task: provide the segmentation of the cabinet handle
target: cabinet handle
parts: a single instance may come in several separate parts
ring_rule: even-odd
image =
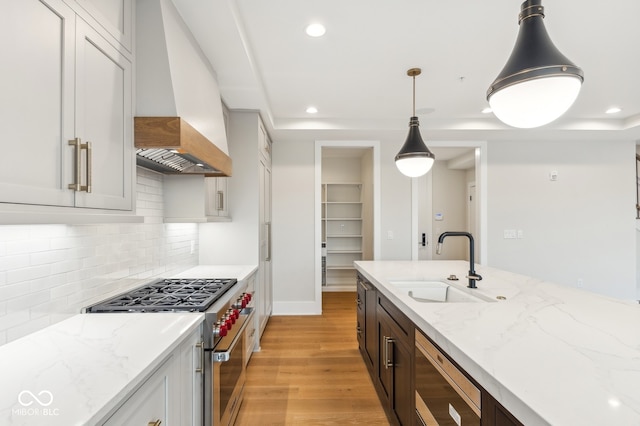
[[[272,223],[269,222],[265,223],[266,231],[267,244],[266,245],[266,252],[265,261],[271,261],[271,224]]]
[[[80,138],[76,138],[72,140],[68,140],[68,145],[75,147],[75,170],[74,174],[75,178],[75,182],[68,185],[68,188],[77,192],[85,191],[89,193],[92,191],[91,184],[92,165],[91,160],[92,155],[91,144],[90,142],[82,144]],[[82,153],[83,149],[87,151],[86,157],[87,161],[86,174],[86,179],[87,185],[81,185],[82,175],[81,165],[82,157]]]
[[[222,191],[217,191],[217,210],[219,211],[224,210],[224,192]]]
[[[196,343],[195,347],[199,349],[200,358],[199,367],[195,369],[196,374],[197,373],[203,373],[204,371],[204,344],[201,340],[201,342]]]
[[[160,426],[161,424],[161,420],[155,420],[157,421],[152,421],[148,422],[148,426]]]
[[[393,345],[395,342],[393,338],[385,336],[383,336],[384,342],[384,363],[385,369],[389,369],[389,368],[394,366],[393,362],[394,361],[390,359],[389,344]],[[392,349],[391,353],[394,350]]]
[[[86,165],[87,163],[86,172],[86,180],[87,184],[84,188],[88,194],[92,192],[92,151],[91,142],[86,142],[85,144],[81,144],[81,149],[86,149]]]

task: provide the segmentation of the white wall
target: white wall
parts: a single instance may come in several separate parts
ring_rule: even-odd
[[[582,278],[584,289],[625,299],[636,299],[636,245],[634,233],[635,199],[633,158],[635,149],[634,142],[606,141],[490,141],[488,152],[488,261],[491,266],[532,276],[574,287]],[[523,230],[523,239],[503,239],[505,229]],[[558,171],[558,181],[550,181],[549,175],[550,171]]]
[[[277,142],[273,144],[272,209],[274,308],[274,314],[278,314],[278,302],[291,302],[298,301],[315,302],[315,225],[314,214],[315,176],[315,147],[313,143]]]
[[[356,182],[362,182],[361,167],[361,163],[359,157],[323,157],[322,162],[322,179],[323,183],[342,183],[347,182],[351,183]]]
[[[640,257],[640,219],[636,219],[636,230],[637,228],[636,235],[636,267],[637,273],[636,271],[637,291],[638,299],[640,299],[640,260],[637,258]],[[636,154],[640,156],[640,145],[636,145]],[[636,184],[640,185],[640,179]],[[636,195],[636,201],[639,201]]]
[[[632,142],[488,141],[488,265],[572,286],[582,277],[585,289],[626,299],[636,299],[636,252],[634,167],[632,162],[635,146]],[[313,236],[314,142],[275,142],[274,147],[273,180],[274,260],[274,300],[313,301],[314,273]],[[381,191],[381,260],[411,259],[411,180],[398,173],[393,160],[402,142],[382,140],[380,145]],[[503,229],[523,229],[524,239],[503,240]],[[549,182],[547,173],[553,169],[559,172],[558,182]],[[392,231],[393,239],[387,239],[388,231]]]
[[[411,224],[411,179],[401,174],[396,167],[394,159],[404,140],[382,141],[380,153],[381,187],[381,255],[379,260],[411,260],[411,237],[412,233]],[[389,230],[392,234],[394,239],[389,239]]]
[[[315,141],[276,141],[273,145],[273,202],[272,206],[273,226],[273,254],[274,314],[278,314],[278,302],[315,302],[315,238],[314,233]],[[411,210],[409,206],[411,193],[410,180],[398,171],[393,160],[403,141],[399,141],[395,146],[390,143],[381,145],[380,161],[381,183],[381,259],[410,259]],[[387,239],[388,230],[393,234],[393,239]]]
[[[232,111],[229,115],[228,133],[229,137],[229,152],[233,162],[233,175],[228,180],[228,205],[231,222],[200,224],[200,264],[248,264],[258,265],[259,259],[259,196],[260,170],[258,166],[259,157],[258,144],[258,114],[254,111]],[[277,234],[274,223],[273,234]]]
[[[363,255],[363,260],[372,260],[374,256],[374,208],[373,210],[374,200],[373,184],[374,180],[373,159],[373,149],[367,149],[361,159],[361,172],[363,185],[362,192],[362,198],[363,206],[369,206],[368,208],[364,208],[362,213]]]
[[[198,237],[196,224],[162,224],[162,175],[138,168],[137,187],[137,214],[145,217],[144,224],[52,225],[32,225],[0,226],[0,344],[11,341],[81,312],[81,308],[159,276],[173,275],[198,264]],[[195,241],[195,254],[190,253],[191,241]]]

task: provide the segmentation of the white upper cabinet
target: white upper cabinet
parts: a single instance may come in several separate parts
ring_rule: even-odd
[[[1,48],[3,55],[2,97],[0,95],[0,114],[4,123],[0,130],[1,142],[4,154],[0,158],[0,202],[73,206],[75,193],[67,188],[73,176],[72,151],[67,145],[67,140],[74,138],[74,87],[75,13],[60,0],[37,1],[28,0],[5,2],[0,16]],[[30,30],[25,31],[26,22]]]
[[[129,52],[132,52],[133,37],[132,36],[133,31],[132,0],[66,0],[69,2],[78,6],[74,7],[81,15],[86,20],[90,22],[94,20],[96,24],[105,29],[112,38]]]
[[[0,128],[0,139],[5,153],[0,160],[0,204],[78,207],[128,211],[133,210],[134,160],[132,133],[132,63],[101,28],[97,30],[85,22],[72,7],[75,3],[58,0],[24,0],[5,2],[0,19],[0,39],[3,55],[3,79],[0,109],[5,125]],[[80,151],[70,141],[82,144]],[[125,14],[131,18],[131,4]]]
[[[132,204],[132,162],[135,156],[132,145],[132,65],[121,53],[110,45],[94,30],[82,20],[78,18],[76,53],[77,62],[76,71],[76,136],[81,137],[83,142],[91,142],[91,153],[86,153],[91,159],[91,166],[84,164],[83,169],[87,177],[91,179],[91,192],[78,191],[76,203],[77,207],[88,207],[106,209],[130,209]]]

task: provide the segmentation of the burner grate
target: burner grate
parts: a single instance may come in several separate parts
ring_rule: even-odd
[[[238,281],[235,279],[160,279],[153,282],[88,307],[85,312],[152,312],[185,311],[199,312],[204,311],[210,306]]]

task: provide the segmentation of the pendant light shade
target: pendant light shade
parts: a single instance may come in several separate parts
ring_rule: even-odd
[[[435,156],[426,146],[419,132],[419,122],[418,118],[415,114],[415,77],[421,73],[421,69],[417,68],[413,68],[407,71],[407,75],[413,77],[413,115],[410,119],[409,128],[409,133],[405,142],[395,158],[396,165],[400,172],[409,177],[418,177],[427,173],[431,168],[435,160]]]
[[[544,23],[544,9],[541,4],[541,0],[526,0],[521,6],[519,17],[520,28],[513,51],[502,71],[488,89],[487,99],[495,115],[506,124],[520,128],[532,128],[542,126],[551,122],[563,115],[571,106],[577,98],[584,78],[583,71],[569,60],[555,47],[546,30]]]

